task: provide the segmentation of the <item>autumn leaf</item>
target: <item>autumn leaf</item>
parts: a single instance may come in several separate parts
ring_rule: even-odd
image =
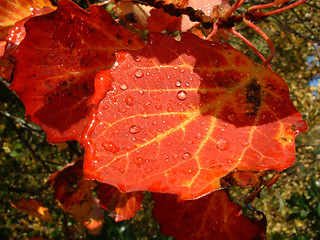
[[[63,0],[58,2],[57,10],[49,14],[30,19],[25,25],[27,33],[26,37],[13,54],[16,59],[15,69],[13,82],[10,88],[15,91],[26,107],[26,118],[41,126],[46,131],[49,142],[61,142],[74,139],[78,140],[87,120],[87,100],[93,92],[94,77],[99,70],[109,68],[115,61],[114,52],[121,49],[138,49],[145,45],[138,36],[128,31],[115,22],[103,8],[95,5],[90,6],[90,13],[86,12],[70,1]]]
[[[60,202],[60,205],[63,210],[73,215],[73,216],[77,221],[84,222],[89,220],[92,214],[92,211],[95,205],[95,201],[92,196],[91,190],[96,186],[95,182],[91,180],[87,180],[83,179],[83,159],[79,159],[74,162],[67,165],[61,170],[56,172],[50,176],[48,182],[54,189],[54,198]]]
[[[48,208],[44,207],[42,202],[38,201],[34,199],[21,199],[12,203],[12,206],[19,210],[24,212],[37,218],[50,221],[51,220],[51,216],[49,211]]]
[[[153,215],[157,220],[160,226],[161,233],[164,235],[169,235],[178,240],[189,240],[211,239],[220,240],[230,239],[234,240],[253,239],[264,239],[266,230],[266,220],[264,216],[260,220],[250,219],[243,214],[240,207],[230,201],[226,192],[222,191],[217,191],[206,196],[196,200],[188,201],[178,201],[177,196],[173,195],[157,194],[153,194],[152,196],[155,202],[153,213]]]
[[[262,66],[255,63],[246,56],[225,43],[211,43],[200,39],[192,34],[185,33],[179,42],[165,35],[155,33],[150,36],[148,46],[140,51],[118,52],[116,65],[112,69],[100,73],[96,80],[95,93],[90,101],[99,107],[92,110],[89,124],[82,140],[86,151],[84,166],[84,173],[87,178],[110,184],[124,191],[147,191],[178,194],[184,199],[193,199],[209,193],[220,188],[220,179],[232,171],[251,171],[274,170],[281,171],[291,166],[295,158],[294,138],[297,134],[306,130],[307,126],[289,99],[288,87],[281,77]]]
[[[187,31],[199,23],[190,20],[189,16],[183,15],[178,17],[170,15],[166,13],[161,9],[154,9],[150,11],[150,16],[147,21],[148,21],[147,28],[151,31],[160,32],[164,30],[171,31]],[[226,9],[230,7],[226,0],[205,0],[201,1],[195,0],[191,0],[187,1],[181,1],[180,8],[192,7],[195,10],[202,10],[205,15],[211,16],[214,11],[217,15],[213,17],[219,17],[219,12],[223,12]],[[166,4],[174,3],[178,1],[167,0],[169,1],[165,1]]]
[[[99,197],[101,206],[110,212],[109,215],[114,218],[116,222],[127,220],[135,216],[136,211],[142,208],[143,192],[122,193],[116,188],[110,185],[103,184],[99,186]]]
[[[0,2],[0,69],[0,76],[9,81],[12,73],[13,65],[11,61],[9,60],[9,56],[12,52],[19,44],[25,36],[24,23],[32,17],[48,13],[54,10],[55,7],[53,7],[50,1],[44,0],[35,0],[31,1],[29,0],[17,1],[15,0],[13,1],[4,0]]]
[[[103,227],[104,222],[103,219],[104,218],[103,209],[101,208],[99,199],[95,198],[93,198],[93,202],[92,200],[93,205],[92,209],[88,216],[88,221],[87,219],[84,223],[83,221],[82,224],[88,231],[91,235],[99,235]]]

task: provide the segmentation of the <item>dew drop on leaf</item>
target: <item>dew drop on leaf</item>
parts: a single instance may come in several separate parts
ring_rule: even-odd
[[[120,89],[124,91],[128,89],[128,85],[125,83],[121,83],[119,87],[120,87]]]
[[[188,160],[191,159],[191,154],[189,152],[185,152],[182,157],[184,160]]]
[[[153,171],[152,168],[146,168],[144,169],[145,173],[151,173]]]
[[[133,101],[133,97],[131,96],[127,96],[125,100],[127,105],[132,106],[134,105]]]
[[[162,106],[160,104],[156,104],[158,105],[155,105],[155,109],[157,110],[161,110],[162,108]]]
[[[133,74],[138,78],[139,78],[143,77],[144,73],[139,69],[140,70],[138,70]]]
[[[181,85],[181,81],[177,80],[175,84],[176,87],[180,87]]]
[[[134,163],[138,166],[142,165],[145,161],[144,160],[143,158],[139,157],[138,157],[134,159]]]
[[[207,94],[207,90],[204,88],[200,88],[199,90],[200,94],[205,95]]]
[[[187,93],[184,91],[179,91],[177,94],[177,98],[180,100],[185,100],[187,97]]]
[[[114,143],[110,142],[106,142],[101,146],[103,146],[105,150],[111,152],[115,154],[119,151],[119,148],[117,146],[116,147]]]
[[[242,144],[243,147],[245,147],[249,146],[249,142],[248,141],[244,141]]]
[[[229,143],[228,141],[224,139],[220,139],[217,143],[217,147],[218,149],[223,151],[228,149],[229,147]]]
[[[178,159],[179,157],[179,153],[178,155],[177,153],[173,155],[174,160],[175,159]]]
[[[235,115],[236,114],[232,113],[227,116],[227,117],[229,121],[234,121],[235,119]]]
[[[141,61],[141,57],[140,56],[136,56],[135,59],[136,62],[140,62]]]
[[[130,127],[129,131],[131,134],[135,134],[141,131],[141,128],[135,125],[134,125]]]

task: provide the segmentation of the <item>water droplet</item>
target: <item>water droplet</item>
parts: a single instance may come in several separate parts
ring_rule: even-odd
[[[244,141],[242,144],[243,147],[248,147],[249,146],[249,142],[248,141]]]
[[[119,168],[118,171],[123,174],[125,171],[125,169],[123,168]]]
[[[186,71],[183,69],[181,69],[180,72],[183,73]]]
[[[134,143],[137,139],[137,138],[133,136],[131,139]]]
[[[153,171],[153,169],[151,168],[146,168],[144,169],[145,173],[149,173]]]
[[[184,160],[188,160],[191,159],[191,154],[189,152],[185,152],[182,157]]]
[[[155,109],[157,110],[161,110],[162,108],[161,104],[157,104],[156,106],[155,104]]]
[[[181,85],[181,81],[177,80],[175,84],[176,87],[180,87]]]
[[[174,66],[174,69],[177,70],[179,68],[176,66]]]
[[[197,134],[195,138],[198,140],[201,140],[202,138],[202,134],[198,133]]]
[[[111,142],[106,142],[102,145],[105,150],[111,152],[115,154],[119,151],[119,147],[115,146],[115,144]]]
[[[185,83],[186,87],[189,87],[190,85],[191,84],[187,82]]]
[[[180,100],[185,100],[187,97],[187,93],[184,91],[179,91],[177,94],[177,98]]]
[[[145,161],[143,158],[139,157],[138,157],[134,159],[134,163],[138,166],[142,165]]]
[[[135,58],[135,61],[140,62],[141,60],[141,58],[138,54]]]
[[[127,96],[125,100],[127,105],[132,106],[134,105],[133,101],[133,97],[131,96]]]
[[[177,153],[173,155],[174,160],[175,159],[178,159],[179,155],[179,153],[178,155]]]
[[[207,90],[204,88],[200,88],[199,90],[200,94],[205,95],[207,94]]]
[[[121,83],[119,87],[120,87],[120,89],[124,91],[128,89],[128,85],[125,83]]]
[[[134,73],[137,78],[139,78],[143,77],[144,73],[139,69]]]
[[[220,139],[217,143],[217,148],[223,151],[228,149],[229,147],[229,143],[228,141],[224,139]]]
[[[227,116],[227,117],[229,121],[234,121],[235,119],[235,115],[236,114],[232,113]]]
[[[118,111],[118,112],[123,113],[127,112],[126,111],[126,109],[124,108],[120,108]]]
[[[130,127],[129,131],[131,134],[135,134],[141,131],[141,128],[135,125],[134,125]]]
[[[157,125],[158,123],[159,122],[156,121],[152,122],[152,125]]]

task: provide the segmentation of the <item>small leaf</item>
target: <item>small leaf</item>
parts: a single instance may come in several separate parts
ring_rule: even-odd
[[[51,220],[51,216],[49,211],[48,208],[44,207],[43,208],[43,203],[33,199],[21,199],[17,201],[16,200],[13,204],[12,202],[13,207],[14,207],[28,214],[41,219],[50,221]]]
[[[137,210],[141,209],[142,207],[143,193],[141,192],[122,193],[116,188],[110,185],[104,184],[99,186],[99,197],[101,206],[110,212],[109,215],[114,218],[116,222],[120,221],[127,220],[134,217]]]
[[[95,182],[91,180],[87,180],[83,179],[83,169],[82,171],[83,162],[81,158],[76,161],[67,165],[61,170],[51,175],[48,181],[54,189],[54,195],[55,199],[59,201],[63,210],[73,215],[76,221],[84,222],[89,220],[91,215],[92,210],[95,205],[94,200],[92,196],[91,190],[96,186]]]

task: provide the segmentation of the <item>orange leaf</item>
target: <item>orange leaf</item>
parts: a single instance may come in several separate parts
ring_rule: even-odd
[[[246,56],[225,43],[214,43],[202,40],[192,34],[185,33],[179,42],[166,35],[154,33],[150,36],[148,46],[140,51],[118,52],[116,65],[112,69],[100,73],[96,79],[94,96],[89,101],[98,107],[92,110],[90,122],[82,140],[86,151],[84,166],[85,177],[118,187],[122,191],[148,191],[179,194],[184,199],[193,199],[209,193],[220,188],[220,179],[232,171],[243,171],[282,170],[291,166],[295,158],[295,136],[300,132],[306,131],[307,125],[290,101],[288,87],[281,77],[262,66],[255,63]]]
[[[25,25],[28,34],[13,54],[17,61],[11,89],[15,91],[26,107],[26,118],[38,124],[46,131],[49,142],[61,142],[73,139],[78,140],[87,120],[87,99],[92,95],[94,77],[100,69],[110,68],[115,60],[114,52],[121,49],[138,49],[145,45],[138,36],[123,28],[111,18],[104,8],[94,5],[90,6],[90,13],[86,12],[70,1],[60,0],[56,11],[42,16],[30,19]]]
[[[227,193],[223,191],[217,191],[206,196],[196,200],[188,201],[178,201],[176,195],[153,194],[153,198],[155,201],[155,206],[153,211],[153,215],[159,223],[161,232],[164,235],[169,235],[178,240],[189,240],[211,239],[220,240],[230,239],[234,240],[251,239],[264,239],[266,230],[266,221],[265,217],[258,221],[259,220],[250,219],[241,213],[241,208],[230,201]]]
[[[102,207],[111,212],[109,215],[114,218],[116,222],[120,221],[127,220],[135,216],[136,211],[142,208],[143,192],[122,193],[118,191],[115,187],[106,184],[102,184],[99,188],[99,196],[100,202]]]

